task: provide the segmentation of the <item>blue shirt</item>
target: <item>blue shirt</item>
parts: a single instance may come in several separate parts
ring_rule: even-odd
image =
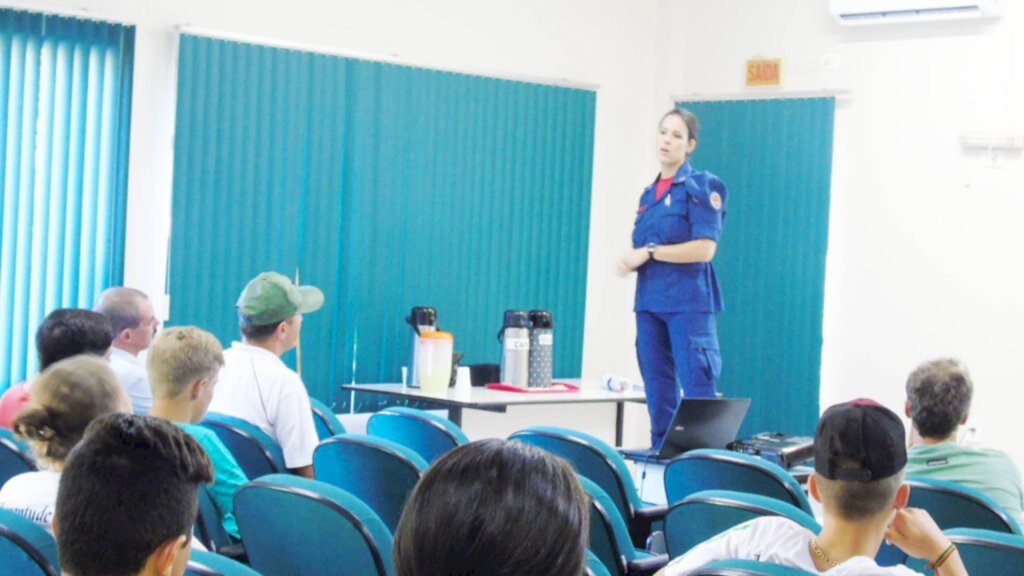
[[[202,446],[209,456],[214,470],[214,483],[206,487],[209,491],[216,506],[221,515],[221,521],[226,531],[235,539],[239,539],[239,531],[233,512],[234,497],[237,490],[249,481],[234,457],[214,432],[198,424],[175,423],[192,436]]]
[[[659,245],[677,244],[699,239],[707,239],[718,242],[721,234],[726,211],[727,189],[720,179],[709,172],[694,170],[687,161],[680,167],[667,194],[659,201],[655,200],[657,179],[642,193],[632,238],[634,248],[640,248],[652,243]],[[638,269],[635,311],[662,312],[720,312],[724,307],[713,265],[709,262],[682,264],[662,262],[651,260]]]

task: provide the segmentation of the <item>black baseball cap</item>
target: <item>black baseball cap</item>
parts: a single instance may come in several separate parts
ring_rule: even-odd
[[[867,482],[884,479],[897,473],[905,467],[907,460],[905,429],[902,420],[892,411],[872,400],[863,398],[829,407],[820,418],[814,440],[815,460],[815,470],[818,475],[833,480]]]

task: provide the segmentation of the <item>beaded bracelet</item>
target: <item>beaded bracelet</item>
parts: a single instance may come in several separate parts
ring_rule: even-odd
[[[937,559],[925,566],[928,569],[936,571],[940,568],[957,549],[955,545],[951,543],[939,556]]]

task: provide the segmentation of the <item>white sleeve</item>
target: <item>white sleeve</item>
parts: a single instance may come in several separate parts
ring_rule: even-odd
[[[669,563],[659,575],[664,576],[684,576],[710,562],[717,560],[737,558],[738,559],[747,558],[740,549],[740,543],[750,540],[750,530],[758,519],[745,522],[715,536],[696,546],[685,554]]]
[[[276,412],[276,420],[274,424],[274,430],[276,438],[282,449],[287,468],[292,469],[308,466],[312,464],[314,450],[319,442],[314,423],[308,394],[303,390],[281,396]]]

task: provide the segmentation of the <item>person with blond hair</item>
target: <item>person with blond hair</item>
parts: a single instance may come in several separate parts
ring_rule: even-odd
[[[213,335],[196,327],[187,326],[169,328],[158,335],[151,345],[147,365],[153,393],[153,405],[150,415],[172,421],[195,438],[210,457],[215,473],[214,483],[206,487],[216,507],[225,530],[236,540],[240,538],[233,507],[235,492],[249,480],[233,456],[215,433],[199,424],[208,409],[218,378],[218,374],[224,363],[221,344]]]

